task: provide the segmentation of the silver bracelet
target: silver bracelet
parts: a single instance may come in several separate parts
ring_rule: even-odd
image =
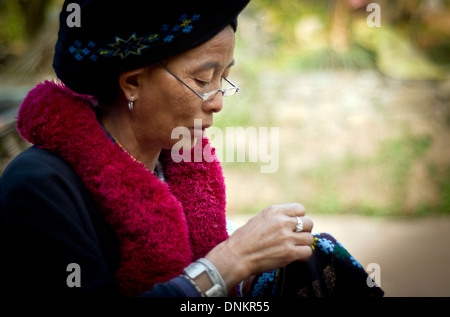
[[[213,286],[202,294],[207,297],[224,297],[228,294],[225,282],[213,264],[205,258],[201,258],[191,264],[183,270],[185,275],[196,288],[198,290],[199,290],[198,286],[195,284],[194,279],[203,273],[207,274]]]

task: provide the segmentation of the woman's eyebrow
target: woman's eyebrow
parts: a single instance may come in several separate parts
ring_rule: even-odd
[[[199,70],[203,71],[206,70],[218,68],[221,66],[219,63],[213,62],[207,62],[199,67]],[[233,59],[229,65],[225,68],[229,68],[231,67],[235,64],[235,60]]]

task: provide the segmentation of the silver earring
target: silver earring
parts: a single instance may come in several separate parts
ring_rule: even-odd
[[[134,98],[135,97],[131,96],[128,103],[128,107],[130,111],[133,111],[134,105]]]

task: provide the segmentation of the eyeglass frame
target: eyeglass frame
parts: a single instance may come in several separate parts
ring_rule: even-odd
[[[240,89],[239,87],[238,87],[227,78],[225,77],[221,77],[224,79],[232,86],[224,89],[218,89],[212,90],[203,94],[201,94],[197,92],[181,79],[171,71],[164,65],[162,63],[158,63],[159,67],[160,66],[173,76],[195,94],[204,101],[206,101],[211,100],[216,93],[220,91],[222,94],[222,96],[226,97],[234,95],[241,90]],[[232,94],[226,96],[226,92],[232,90],[236,91]]]

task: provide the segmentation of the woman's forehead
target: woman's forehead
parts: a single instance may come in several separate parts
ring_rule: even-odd
[[[178,63],[189,63],[193,67],[200,71],[206,71],[211,69],[228,68],[234,65],[234,51],[235,39],[234,32],[228,30],[224,30],[210,40],[199,46],[171,58]]]

